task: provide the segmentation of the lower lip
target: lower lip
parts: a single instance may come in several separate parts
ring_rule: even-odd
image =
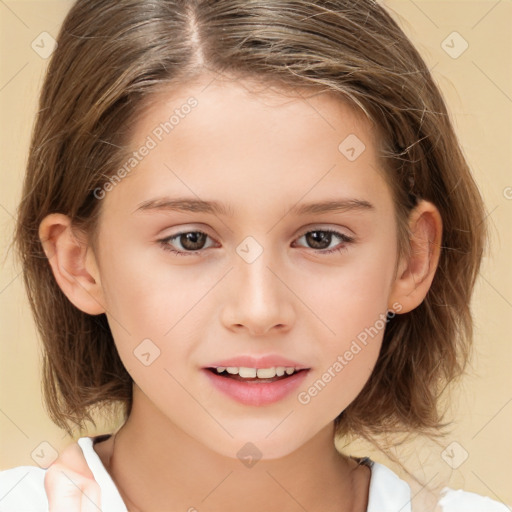
[[[218,375],[206,369],[204,371],[212,383],[216,388],[236,401],[245,405],[260,406],[278,402],[284,398],[300,386],[307,374],[308,370],[301,371],[283,379],[268,383],[255,381],[243,382]]]

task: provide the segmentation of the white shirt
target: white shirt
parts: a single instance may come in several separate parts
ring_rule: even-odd
[[[44,476],[46,470],[35,466],[21,466],[0,472],[0,512],[48,512],[48,502],[44,488]],[[411,491],[409,485],[387,467],[374,461],[369,461],[371,474],[367,512],[411,512]],[[77,441],[84,454],[85,459],[101,490],[102,507],[100,512],[128,512],[115,484],[94,449],[92,437],[83,437]],[[442,492],[442,497],[438,504],[442,512],[510,512],[512,509],[503,504],[473,493],[445,488]]]

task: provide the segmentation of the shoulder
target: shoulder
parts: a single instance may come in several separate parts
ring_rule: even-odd
[[[389,468],[384,465],[365,458],[365,463],[371,467],[371,477],[369,491],[368,512],[430,512],[431,507],[423,507],[411,494],[411,489],[408,483],[403,480]],[[466,491],[452,489],[444,487],[437,500],[436,512],[510,512],[512,509],[500,502],[495,501],[490,498]]]
[[[410,512],[411,491],[409,485],[401,479],[390,469],[384,465],[371,460],[366,457],[363,462],[371,468],[371,476],[369,488],[367,512],[394,512],[400,510],[400,512]]]
[[[438,503],[441,512],[510,512],[510,508],[504,504],[493,500],[491,498],[479,495],[474,493],[461,490],[455,490],[445,487],[441,492],[441,497]]]
[[[48,502],[44,487],[44,480],[45,470],[35,466],[19,466],[4,471],[0,471],[0,512],[48,512]]]

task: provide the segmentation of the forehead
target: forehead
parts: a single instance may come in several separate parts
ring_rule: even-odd
[[[370,121],[359,111],[349,105],[347,99],[333,91],[321,91],[309,89],[289,88],[258,82],[250,78],[231,78],[202,75],[193,81],[179,86],[161,90],[148,98],[144,104],[145,108],[136,120],[132,130],[132,141],[150,133],[158,127],[155,122],[164,124],[171,120],[173,138],[179,137],[180,132],[186,133],[186,123],[181,122],[191,113],[195,130],[199,128],[220,139],[222,132],[231,131],[244,127],[244,131],[237,134],[244,137],[248,144],[251,140],[247,135],[257,133],[271,133],[278,130],[292,136],[290,143],[298,141],[301,135],[310,135],[311,131],[336,131],[349,129],[365,138],[371,137],[371,143],[376,143]],[[191,109],[187,105],[192,97],[197,106]],[[175,130],[180,123],[180,130]]]
[[[123,182],[119,188],[139,202],[172,192],[209,199],[220,197],[235,213],[249,201],[266,208],[271,200],[278,203],[298,202],[302,198],[314,201],[316,195],[346,196],[382,188],[373,130],[369,121],[332,93],[279,89],[250,81],[217,79],[202,77],[196,81],[155,94],[131,128],[130,151],[144,153],[129,174],[130,192]]]

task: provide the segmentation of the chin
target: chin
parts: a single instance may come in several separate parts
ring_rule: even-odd
[[[309,441],[304,436],[304,429],[288,429],[280,427],[275,428],[276,422],[273,427],[274,431],[270,428],[253,430],[247,429],[239,429],[243,434],[230,437],[218,442],[210,438],[210,449],[224,456],[239,459],[242,463],[244,459],[272,460],[282,458],[291,454],[299,449]],[[280,432],[277,431],[281,428]]]

